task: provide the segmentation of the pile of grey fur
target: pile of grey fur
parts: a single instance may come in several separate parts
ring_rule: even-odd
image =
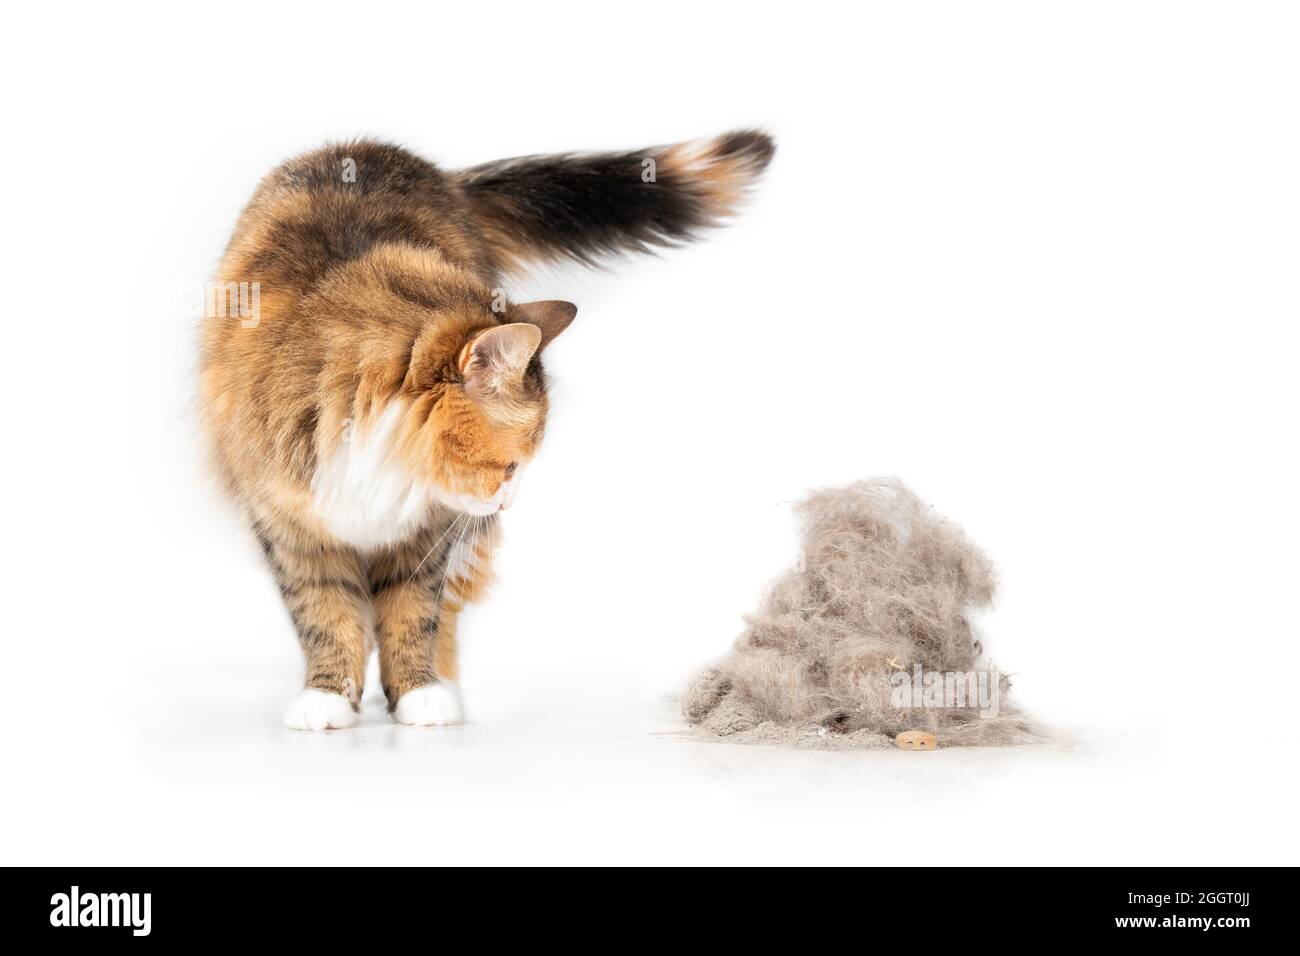
[[[1023,744],[1041,739],[1039,731],[1005,701],[1009,684],[1005,676],[992,677],[983,707],[968,699],[965,706],[923,706],[919,695],[910,694],[921,673],[970,673],[980,668],[983,648],[972,634],[967,611],[992,603],[996,582],[993,566],[956,525],[937,517],[897,480],[880,479],[813,493],[796,507],[803,522],[803,554],[800,564],[775,581],[730,654],[694,679],[682,697],[682,710],[698,734],[726,741],[835,749],[891,747],[898,732],[920,729],[936,734],[940,746]],[[989,696],[998,700],[995,709],[987,706]]]

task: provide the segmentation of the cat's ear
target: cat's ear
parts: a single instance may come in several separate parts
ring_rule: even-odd
[[[468,390],[481,395],[488,395],[501,390],[503,386],[520,380],[541,343],[543,334],[540,328],[529,323],[514,323],[495,327],[479,334],[463,347],[458,363]]]
[[[510,316],[513,321],[528,323],[537,327],[542,333],[539,349],[544,348],[556,337],[568,327],[576,315],[577,307],[573,303],[557,300],[548,300],[517,304],[511,310]]]

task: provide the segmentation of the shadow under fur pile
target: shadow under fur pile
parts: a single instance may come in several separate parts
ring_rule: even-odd
[[[993,565],[954,524],[938,517],[897,480],[880,479],[813,493],[796,507],[803,524],[803,561],[774,582],[730,654],[694,679],[681,697],[682,710],[698,734],[727,741],[832,749],[892,747],[896,733],[917,728],[935,733],[940,745],[1001,745],[1041,741],[1041,734],[1006,702],[1007,678],[999,676],[997,716],[982,715],[974,700],[962,707],[900,706],[894,686],[919,665],[923,672],[972,672],[981,666],[983,647],[973,636],[967,612],[992,603],[996,583]]]

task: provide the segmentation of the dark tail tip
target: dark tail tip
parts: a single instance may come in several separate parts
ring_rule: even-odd
[[[772,137],[764,131],[751,129],[728,132],[717,139],[716,154],[719,158],[729,158],[735,161],[748,164],[754,174],[761,173],[770,163],[776,152],[776,144]]]

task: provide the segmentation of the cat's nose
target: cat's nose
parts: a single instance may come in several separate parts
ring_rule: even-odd
[[[509,503],[503,500],[499,506],[498,511],[504,511],[509,507]]]

